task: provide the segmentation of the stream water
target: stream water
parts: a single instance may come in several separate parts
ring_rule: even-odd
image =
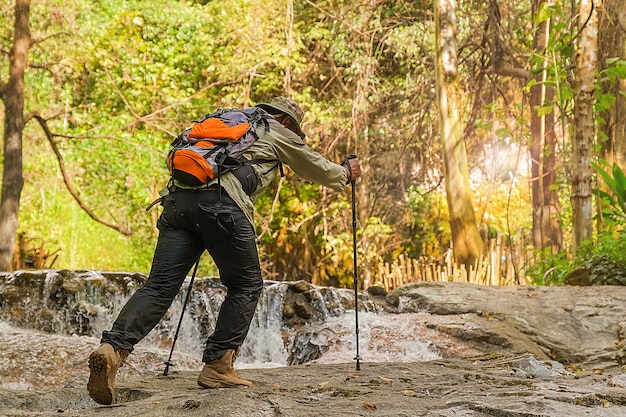
[[[0,275],[0,321],[5,323],[0,328],[0,333],[7,333],[10,327],[65,336],[78,336],[99,339],[101,332],[108,329],[123,305],[145,277],[137,274],[101,273],[90,271],[39,271],[35,273],[17,273]],[[273,367],[310,362],[328,363],[353,361],[356,355],[356,316],[354,308],[354,293],[349,290],[311,286],[307,286],[306,299],[315,314],[308,319],[296,322],[283,320],[285,305],[291,287],[289,283],[266,281],[247,339],[241,349],[237,364],[243,368]],[[419,327],[423,318],[418,314],[391,314],[380,311],[366,294],[359,294],[359,352],[364,362],[421,361],[437,359],[440,355],[430,342],[419,340]],[[185,309],[175,351],[197,358],[201,357],[204,340],[212,331],[225,290],[215,278],[196,279],[189,302]],[[166,315],[157,326],[137,347],[154,348],[169,351],[182,311],[188,285],[187,281]]]
[[[356,315],[354,309],[346,309],[342,303],[336,303],[342,297],[336,289],[325,289],[326,294],[332,298],[333,302],[326,300],[320,288],[312,287],[315,295],[311,298],[319,303],[322,317],[293,328],[283,323],[282,312],[287,284],[268,282],[265,286],[247,338],[241,348],[237,363],[241,367],[259,367],[282,366],[314,360],[323,363],[352,361],[356,355]],[[359,349],[361,356],[371,362],[408,361],[421,361],[439,358],[430,343],[415,339],[418,322],[414,314],[399,315],[370,310],[359,312]],[[212,329],[224,294],[221,289],[208,289],[193,295],[185,312],[176,346],[183,352],[197,357],[201,356],[205,338]],[[174,336],[183,305],[182,296],[177,298],[170,309],[169,319],[164,321],[140,343],[149,345],[157,345],[166,339],[167,346]]]

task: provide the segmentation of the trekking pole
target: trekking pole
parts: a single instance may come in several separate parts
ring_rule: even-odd
[[[163,376],[168,376],[169,372],[169,367],[174,365],[171,360],[176,342],[178,337],[182,322],[186,306],[189,300],[198,266],[199,265],[200,257],[199,257],[195,264],[191,278],[186,295],[180,317],[175,334],[172,345],[168,360],[164,363],[166,366],[163,373]]]
[[[354,281],[355,303],[355,324],[356,346],[356,357],[354,358],[356,361],[356,370],[360,372],[360,365],[361,357],[359,351],[359,331],[358,312],[359,308],[358,303],[358,284],[357,261],[357,242],[356,229],[357,225],[356,216],[356,203],[355,180],[351,179],[350,181],[352,190],[352,223],[353,245],[353,265]],[[353,159],[358,156],[351,154],[346,159],[348,169],[351,174],[351,169],[349,163],[349,159]]]

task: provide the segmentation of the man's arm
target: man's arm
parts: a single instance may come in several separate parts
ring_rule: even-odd
[[[358,178],[361,174],[360,164],[357,158],[348,160],[350,167],[329,161],[317,152],[311,150],[304,142],[304,141],[292,132],[284,127],[272,124],[271,128],[273,132],[274,145],[280,161],[288,165],[300,177],[307,180],[316,182],[337,191],[341,191],[349,181]],[[350,178],[350,169],[352,169],[352,175]]]

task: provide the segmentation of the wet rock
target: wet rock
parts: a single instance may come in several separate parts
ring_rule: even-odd
[[[354,309],[355,304],[354,299],[354,292],[347,289],[338,289],[330,287],[322,287],[314,286],[307,282],[303,281],[298,281],[284,284],[288,286],[283,301],[283,318],[286,326],[292,327],[313,321],[320,322],[329,316],[336,316],[344,313],[348,310]],[[366,294],[359,294],[359,307],[361,311],[375,311],[380,307]]]
[[[526,356],[512,361],[512,364],[515,368],[517,372],[524,374],[531,378],[538,377],[547,377],[564,375],[567,372],[563,364],[553,360],[543,361],[539,361],[533,356]]]
[[[282,312],[283,320],[289,320],[295,316],[296,314],[295,308],[292,305],[286,304],[283,307]]]
[[[366,290],[369,295],[377,297],[386,297],[388,293],[385,289],[384,287],[378,286],[370,286]]]
[[[311,319],[316,313],[315,309],[309,303],[304,300],[299,299],[294,301],[291,305],[297,316],[302,319],[307,320]],[[318,315],[321,317],[321,314]]]
[[[137,274],[123,275],[109,274],[109,277],[92,271],[45,270],[43,271],[19,271],[6,275],[0,282],[0,319],[22,327],[69,334],[89,335],[93,333],[98,316],[102,309],[101,304],[106,308],[108,300],[107,294],[120,294],[126,296],[135,290],[144,282],[144,278]]]
[[[291,365],[299,365],[313,361],[319,358],[329,350],[329,340],[333,338],[333,331],[327,328],[324,328],[313,332],[309,331],[300,331],[296,333],[292,345],[289,350],[290,354],[287,362]]]
[[[303,293],[308,291],[312,288],[311,284],[303,280],[298,281],[289,283],[289,290],[294,292],[295,293]]]
[[[505,337],[501,335],[486,331],[475,324],[464,323],[462,324],[443,324],[436,326],[436,329],[442,332],[446,333],[463,340],[470,341],[507,348],[511,346],[511,342]]]
[[[391,293],[386,296],[385,300],[386,302],[389,306],[397,309],[400,303],[400,296],[397,294]]]

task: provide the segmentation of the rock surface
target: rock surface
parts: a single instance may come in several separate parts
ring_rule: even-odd
[[[201,365],[197,359],[177,353],[176,366],[167,377],[162,377],[164,350],[138,348],[119,372],[116,400],[112,406],[98,406],[86,394],[87,356],[97,345],[97,339],[89,336],[66,336],[0,325],[0,416],[45,416],[60,415],[115,417],[128,416],[366,416],[626,416],[626,373],[624,367],[624,330],[626,326],[626,287],[487,287],[455,283],[415,283],[388,294],[370,292],[373,300],[389,313],[406,314],[416,318],[416,338],[430,338],[442,358],[424,362],[380,363],[369,357],[360,363],[361,369],[357,371],[354,362],[328,363],[321,361],[289,367],[238,370],[243,377],[252,380],[256,386],[246,389],[202,390],[195,381]]]
[[[173,372],[167,377],[152,375],[133,381],[118,384],[115,404],[111,406],[96,406],[81,387],[43,390],[32,392],[0,391],[0,414],[7,416],[47,416],[60,415],[122,417],[136,416],[169,417],[173,415],[198,416],[478,416],[624,416],[626,412],[626,393],[623,387],[626,377],[623,373],[601,376],[591,374],[580,377],[560,373],[543,364],[535,364],[531,356],[467,361],[455,359],[417,363],[362,363],[360,372],[355,370],[354,364],[316,365],[301,365],[285,368],[245,370],[239,373],[255,383],[254,388],[238,389],[204,390],[197,387],[195,372]]]
[[[598,370],[621,366],[626,363],[626,287],[616,286],[569,287],[536,287],[528,286],[486,287],[461,283],[416,283],[405,286],[387,297],[399,312],[427,311],[436,316],[444,316],[450,319],[436,326],[439,330],[452,333],[457,337],[477,342],[485,347],[491,345],[495,351],[530,352],[544,359],[555,359],[560,362]]]

